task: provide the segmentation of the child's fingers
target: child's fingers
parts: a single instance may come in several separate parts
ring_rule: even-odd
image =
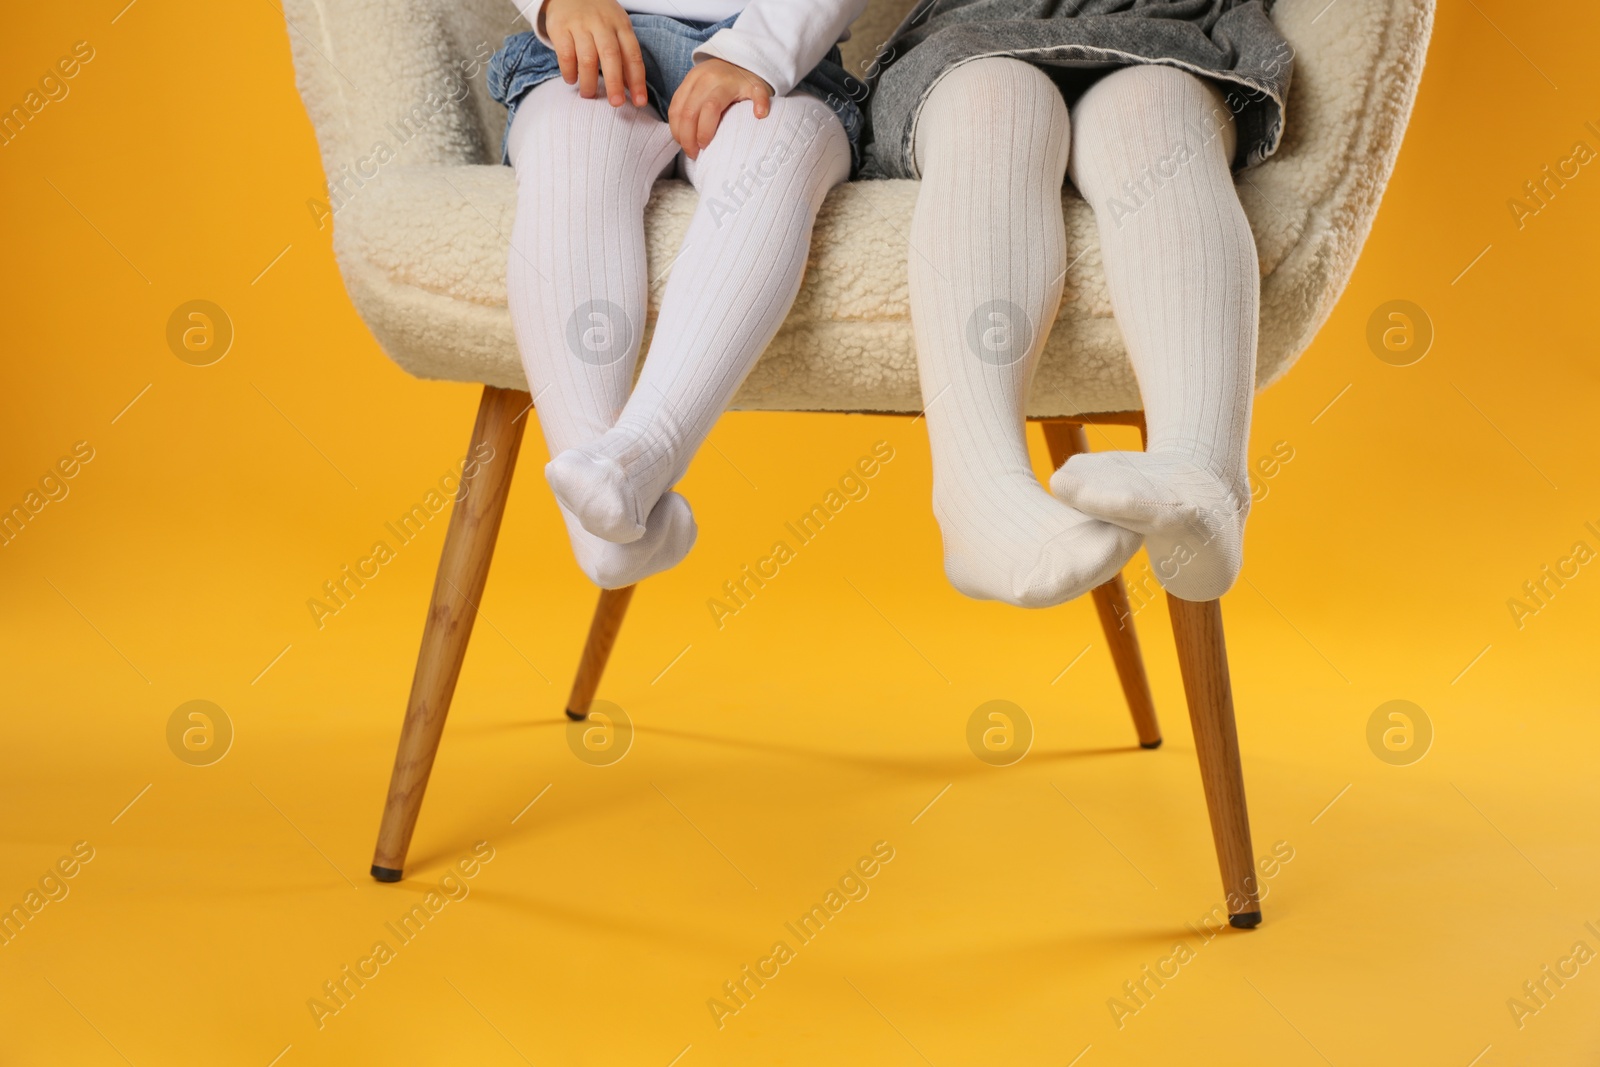
[[[648,101],[646,70],[641,47],[629,23],[619,35],[623,57],[625,85],[635,105],[644,106]]]
[[[596,97],[599,65],[598,50],[591,31],[587,29],[573,31],[578,68],[578,80],[581,96],[587,99]]]
[[[753,104],[754,115],[758,119],[763,119],[770,114],[771,93],[764,81],[757,79],[751,89],[750,98]]]
[[[702,150],[710,144],[719,126],[722,115],[730,101],[725,91],[715,91],[700,104],[697,115],[695,137],[697,147]]]
[[[669,114],[669,126],[674,140],[690,159],[694,158],[695,149],[690,134],[686,133],[686,128],[684,116],[682,112]]]
[[[684,116],[687,100],[681,84],[679,90],[674,94],[669,103],[667,119],[670,131],[675,142],[687,152],[689,146],[684,139]]]
[[[669,125],[674,138],[689,159],[697,159],[700,146],[697,141],[697,134],[700,108],[705,95],[701,88],[703,79],[692,72],[680,86],[669,107]]]
[[[609,103],[614,107],[619,107],[627,101],[625,81],[623,74],[623,55],[616,31],[608,27],[597,36],[599,60]]]
[[[572,34],[564,29],[553,33],[552,37],[562,77],[567,84],[575,84],[578,78],[578,68],[576,50]]]

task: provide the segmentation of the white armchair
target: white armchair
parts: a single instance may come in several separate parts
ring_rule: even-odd
[[[505,0],[284,0],[299,89],[312,120],[329,180],[335,252],[351,299],[388,356],[417,377],[482,383],[486,386],[471,444],[490,443],[496,457],[465,478],[443,551],[372,869],[379,881],[399,879],[476,612],[530,404],[507,310],[505,274],[514,204],[514,176],[497,163],[505,111],[488,98],[482,68],[506,35],[521,27]],[[1342,292],[1370,228],[1411,112],[1432,23],[1434,0],[1278,0],[1273,17],[1296,53],[1283,147],[1269,162],[1240,176],[1238,189],[1257,241],[1262,278],[1258,389],[1279,378],[1310,343]],[[831,193],[817,221],[806,279],[787,322],[734,400],[738,409],[915,413],[920,407],[906,283],[907,239],[917,183],[886,181],[849,184]],[[1042,421],[1055,464],[1085,447],[1082,423],[1142,424],[1137,387],[1109,306],[1091,211],[1070,189],[1064,193],[1070,255],[1063,302],[1033,387],[1029,416]],[[1219,604],[1169,601],[1229,910],[1237,927],[1260,921]],[[1160,734],[1122,582],[1117,578],[1093,593],[1143,746],[1160,745]],[[632,590],[603,592],[566,710],[575,719],[587,714]],[[646,212],[652,278],[677,252],[697,197],[683,181],[661,181]],[[911,0],[874,0],[844,48],[847,68],[861,73]]]

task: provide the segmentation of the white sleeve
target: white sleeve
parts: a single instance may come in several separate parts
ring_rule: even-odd
[[[554,48],[553,42],[547,36],[544,24],[544,10],[549,0],[511,0],[512,4],[529,24],[539,41],[549,47]]]
[[[751,0],[731,27],[722,29],[694,51],[694,59],[719,58],[754,73],[768,83],[777,97],[788,94],[823,58],[836,43],[847,35],[848,26],[864,12],[868,0]]]

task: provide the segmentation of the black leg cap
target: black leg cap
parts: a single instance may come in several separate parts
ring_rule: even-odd
[[[1229,915],[1230,926],[1239,929],[1252,929],[1258,926],[1262,920],[1262,912],[1254,911]]]
[[[404,875],[402,870],[383,867],[375,864],[371,867],[370,872],[373,878],[379,882],[392,883],[400,881]]]
[[[1164,739],[1158,738],[1151,742],[1140,742],[1140,747],[1147,750],[1153,750],[1161,747]]]
[[[568,718],[573,721],[584,721],[587,717],[587,713],[580,713],[575,711],[568,707],[565,711]]]

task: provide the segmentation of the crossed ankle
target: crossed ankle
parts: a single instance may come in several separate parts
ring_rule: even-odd
[[[556,456],[545,468],[546,477],[559,503],[574,515],[586,531],[609,542],[624,544],[635,541],[644,535],[648,510],[638,498],[624,469],[612,459],[580,449],[569,449]]]
[[[602,588],[614,589],[632,585],[650,576],[672,568],[685,557],[697,539],[697,526],[687,501],[677,493],[669,492],[662,496],[647,520],[645,534],[637,540],[623,544],[606,541],[586,531],[573,513],[565,513],[574,554],[580,568],[593,583]]]
[[[974,599],[998,601],[1025,608],[1047,607],[1072,600],[1116,575],[1138,549],[1141,539],[1137,532],[1083,515],[1052,499],[1036,487],[1035,492],[1050,502],[1045,508],[1032,510],[1032,534],[982,521],[969,508],[945,503],[935,508],[943,539],[946,575],[958,591]],[[1028,504],[1027,497],[1009,502],[1021,513]]]
[[[1189,518],[1209,532],[1204,536],[1199,547],[1203,548],[1218,536],[1218,531],[1242,528],[1251,509],[1251,498],[1248,493],[1240,495],[1223,484],[1218,483],[1224,494],[1223,501],[1212,503],[1188,503]]]

